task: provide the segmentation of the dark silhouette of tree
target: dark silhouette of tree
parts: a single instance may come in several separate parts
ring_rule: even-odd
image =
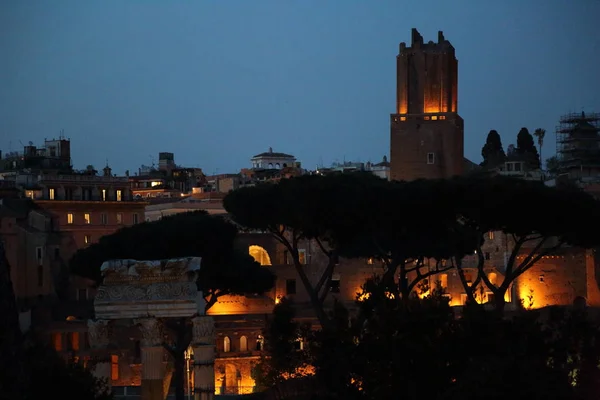
[[[534,135],[537,139],[538,144],[539,148],[539,153],[540,167],[542,167],[543,169],[542,160],[543,160],[542,155],[542,149],[546,132],[546,130],[542,128],[538,128],[534,131]]]
[[[393,301],[387,294],[387,288],[376,278],[366,283],[360,297],[358,317],[354,320],[339,322],[340,329],[328,333],[337,337],[320,343],[320,336],[315,336],[318,346],[328,351],[314,354],[317,376],[323,381],[329,380],[328,391],[339,398],[356,399],[385,399],[390,398],[421,399],[425,390],[428,398],[449,400],[489,398],[493,399],[520,398],[543,398],[556,399],[573,398],[577,391],[569,377],[572,370],[553,365],[552,357],[568,353],[554,345],[554,330],[543,328],[537,312],[523,312],[510,319],[498,319],[495,314],[480,308],[466,307],[461,318],[456,318],[442,290],[437,288],[422,300],[412,296],[408,303]],[[597,370],[597,358],[590,357],[590,365],[595,361]]]
[[[366,282],[360,295],[359,314],[355,324],[358,330],[351,368],[356,388],[361,390],[362,398],[371,399],[391,398],[401,393],[403,399],[413,399],[422,398],[424,387],[431,398],[437,398],[451,387],[452,381],[459,374],[453,364],[459,353],[456,343],[457,322],[446,298],[437,290],[422,300],[412,296],[408,302],[398,302],[389,298],[386,287],[377,277]]]
[[[372,205],[366,195],[370,189],[386,181],[368,173],[357,173],[322,175],[306,175],[283,180],[276,184],[267,183],[251,187],[245,187],[229,193],[224,200],[224,206],[236,222],[245,228],[259,230],[269,233],[286,248],[303,285],[307,292],[316,315],[323,328],[331,324],[322,304],[330,290],[330,282],[340,255],[340,248],[353,239],[357,227],[364,227],[369,217],[365,210]],[[304,264],[300,257],[299,249],[305,246],[306,240],[312,240],[327,258],[328,263],[317,283],[313,284],[308,277]]]
[[[537,148],[536,148],[533,137],[529,132],[527,128],[523,127],[519,132],[517,136],[517,144],[516,153],[523,158],[527,165],[530,169],[536,169],[540,167],[540,159]]]
[[[341,254],[353,257],[371,257],[381,261],[386,268],[381,280],[396,298],[406,301],[421,282],[434,275],[453,269],[455,261],[460,261],[465,255],[473,253],[477,245],[478,237],[460,222],[453,203],[446,198],[451,182],[446,180],[417,180],[409,182],[390,182],[369,188],[366,194],[370,206],[358,211],[366,216],[364,223],[354,228],[354,235],[340,250]]]
[[[105,261],[115,259],[157,260],[193,256],[202,256],[201,267],[197,283],[207,302],[206,311],[212,306],[220,296],[232,294],[239,295],[262,293],[272,288],[275,278],[271,270],[262,267],[246,252],[242,252],[235,248],[234,242],[238,232],[238,228],[221,217],[211,216],[202,210],[165,217],[158,221],[143,223],[121,229],[113,234],[101,237],[99,242],[78,250],[70,261],[71,271],[75,274],[101,282],[100,266]]]
[[[482,149],[482,153],[483,161],[480,165],[486,168],[494,168],[502,164],[506,161],[506,155],[504,150],[502,144],[500,136],[496,130],[490,130],[487,137],[486,142]]]
[[[66,399],[101,400],[112,398],[105,382],[98,380],[88,371],[79,365],[67,365],[53,349],[43,344],[41,339],[31,332],[24,334],[20,331],[18,312],[10,275],[10,267],[5,254],[4,243],[0,239],[0,312],[2,316],[0,326],[0,399],[16,399],[33,400],[47,397],[49,393],[60,393],[61,397]]]
[[[548,172],[552,174],[556,174],[558,172],[560,164],[558,158],[555,156],[553,156],[546,159],[546,168]]]
[[[454,346],[461,349],[452,361],[453,368],[457,373],[454,383],[441,398],[451,400],[465,399],[474,400],[483,397],[498,400],[509,398],[533,398],[556,399],[573,398],[573,387],[569,384],[568,374],[564,371],[553,367],[549,362],[553,352],[551,332],[544,329],[539,320],[539,313],[532,311],[524,312],[510,319],[500,319],[493,313],[472,305],[466,307],[463,316],[458,322],[458,340],[453,342]]]
[[[268,321],[263,333],[265,340],[264,349],[267,355],[262,355],[260,361],[253,367],[252,374],[258,387],[272,387],[285,380],[298,378],[306,375],[309,361],[306,350],[299,348],[299,340],[306,340],[310,328],[295,321],[296,313],[292,301],[284,297],[274,308],[271,317]]]
[[[502,282],[491,283],[487,274],[484,270],[484,259],[481,245],[477,245],[478,263],[478,275],[475,283],[468,285],[460,268],[459,273],[466,291],[472,294],[480,280],[487,286],[494,295],[495,308],[502,313],[505,303],[505,295],[513,282],[544,256],[555,254],[563,247],[567,245],[589,248],[597,246],[600,242],[600,235],[586,227],[600,223],[600,202],[578,188],[569,187],[559,188],[549,187],[539,182],[529,181],[513,178],[497,176],[492,178],[470,177],[454,179],[453,192],[447,194],[447,198],[455,200],[455,206],[463,223],[482,238],[488,231],[501,231],[509,235],[513,242],[507,262]],[[524,201],[530,203],[532,207],[525,207]],[[586,226],[580,222],[586,220]],[[519,255],[525,256],[519,259]]]
[[[206,312],[222,295],[251,295],[268,291],[274,286],[275,277],[271,270],[263,267],[248,254],[235,248],[234,242],[238,232],[237,227],[223,218],[208,215],[204,210],[165,217],[158,221],[142,223],[122,229],[111,235],[103,236],[98,242],[76,252],[70,262],[71,272],[101,282],[100,266],[104,261],[114,259],[156,260],[193,256],[201,256],[202,260],[197,283],[206,300]],[[170,332],[170,341],[164,344],[174,358],[174,380],[177,400],[184,400],[185,352],[191,340],[191,322],[188,318],[166,319],[166,326]]]

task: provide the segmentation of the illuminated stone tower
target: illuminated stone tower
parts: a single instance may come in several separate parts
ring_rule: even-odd
[[[423,37],[413,27],[411,47],[407,47],[402,41],[397,59],[397,101],[395,113],[391,115],[390,171],[392,180],[412,180],[420,178],[442,178],[462,174],[464,162],[464,121],[457,113],[458,65],[454,47],[444,37],[442,32],[438,32],[438,42],[423,43]]]

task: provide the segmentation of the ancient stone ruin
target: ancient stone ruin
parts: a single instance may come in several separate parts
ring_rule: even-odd
[[[113,260],[105,262],[101,267],[103,282],[99,288],[94,301],[95,315],[96,319],[88,321],[90,343],[96,354],[95,375],[110,381],[111,364],[107,350],[111,342],[111,324],[116,320],[124,320],[138,326],[141,332],[142,386],[142,400],[164,400],[169,386],[165,384],[165,377],[163,321],[169,318],[190,318],[193,324],[191,347],[193,351],[194,365],[194,397],[198,400],[213,400],[215,389],[214,384],[215,330],[213,318],[204,314],[205,302],[201,291],[197,289],[196,281],[201,265],[201,257],[190,257],[177,259],[152,261],[122,260]]]

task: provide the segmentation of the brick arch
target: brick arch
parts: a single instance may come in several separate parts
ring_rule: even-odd
[[[237,394],[239,390],[239,383],[241,376],[239,371],[234,364],[229,363],[225,365],[225,381],[224,379],[225,393],[223,394]]]
[[[249,254],[259,263],[264,266],[268,266],[272,265],[270,256],[267,250],[265,250],[262,246],[256,245],[250,245],[248,249]]]

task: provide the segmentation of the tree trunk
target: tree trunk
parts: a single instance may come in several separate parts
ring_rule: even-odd
[[[186,369],[185,350],[183,351],[178,347],[176,351],[173,353],[174,363],[174,373],[173,377],[175,389],[175,400],[185,400],[186,374]]]
[[[318,293],[315,292],[314,288],[303,269],[302,263],[301,265],[299,259],[295,256],[293,261],[296,270],[308,294],[317,318],[323,330],[324,329],[333,327],[324,309],[323,302],[320,301]]]
[[[400,295],[403,302],[405,302],[405,303],[409,301],[410,291],[407,274],[406,267],[404,263],[403,262],[400,266],[399,280],[398,284],[399,290]]]
[[[506,304],[505,300],[504,300],[507,289],[502,286],[497,289],[499,290],[494,294],[494,306],[495,311],[499,316],[503,316]]]

